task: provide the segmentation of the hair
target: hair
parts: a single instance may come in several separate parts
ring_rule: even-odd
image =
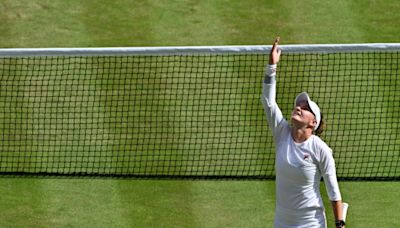
[[[321,113],[320,112],[321,118],[321,120],[319,125],[317,129],[314,131],[317,136],[321,136],[325,129],[326,125],[326,124],[323,118],[323,114]]]

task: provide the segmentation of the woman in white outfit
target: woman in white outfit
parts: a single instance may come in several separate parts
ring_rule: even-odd
[[[336,227],[345,227],[343,219],[341,195],[336,176],[335,162],[331,150],[327,144],[315,134],[322,130],[322,116],[319,108],[317,104],[311,100],[307,93],[303,92],[296,97],[293,111],[291,115],[290,123],[284,118],[275,100],[276,94],[276,82],[275,78],[276,74],[277,64],[279,62],[281,51],[278,46],[279,42],[279,36],[272,47],[263,85],[263,93],[262,100],[269,125],[272,131],[276,148],[276,159],[275,163],[276,175],[276,191],[275,228],[292,228],[296,227],[313,228],[323,228],[327,227],[326,222],[325,211],[320,191],[320,187],[321,177],[323,177],[328,195],[332,205],[335,218]]]

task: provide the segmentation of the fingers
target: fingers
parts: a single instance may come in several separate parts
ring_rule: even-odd
[[[281,53],[281,51],[279,47],[280,37],[278,37],[280,36],[276,37],[275,42],[274,42],[270,52],[269,60],[269,64],[277,64],[279,61]]]
[[[277,38],[276,36],[275,43],[275,44],[279,44],[280,40],[280,39],[279,35]]]
[[[280,52],[280,49],[279,51],[278,46],[280,41],[280,37],[279,36],[277,37],[276,38],[272,48],[272,51],[277,52],[277,51]]]

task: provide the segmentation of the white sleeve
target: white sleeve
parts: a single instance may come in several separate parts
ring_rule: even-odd
[[[328,147],[326,145],[326,148],[323,148],[321,152],[320,159],[319,168],[323,177],[326,188],[327,193],[330,200],[331,201],[338,201],[342,199],[339,187],[337,180],[335,162],[332,154],[332,150]]]
[[[266,70],[265,77],[263,83],[263,93],[261,99],[264,106],[265,113],[268,121],[269,127],[271,128],[273,135],[275,139],[277,138],[282,129],[282,122],[286,122],[279,107],[276,102],[276,82],[275,78],[277,65],[275,64],[273,65],[267,65]]]

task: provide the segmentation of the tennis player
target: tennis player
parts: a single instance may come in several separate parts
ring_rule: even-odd
[[[281,51],[278,46],[279,44],[279,36],[272,46],[264,80],[262,100],[269,125],[272,131],[276,148],[276,159],[275,163],[276,175],[276,200],[275,219],[274,224],[275,228],[292,228],[296,227],[313,228],[326,228],[327,226],[324,206],[320,191],[320,187],[321,177],[323,177],[328,195],[332,205],[335,218],[336,227],[346,227],[343,218],[341,195],[337,181],[335,163],[332,153],[332,151],[324,141],[315,134],[323,130],[322,115],[317,104],[310,99],[309,95],[305,92],[299,94],[295,100],[290,122],[285,120],[276,102],[276,80],[275,80],[277,65],[280,59]]]

